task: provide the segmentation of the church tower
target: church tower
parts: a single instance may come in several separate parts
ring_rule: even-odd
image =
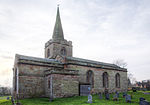
[[[60,7],[57,7],[57,11],[56,20],[53,32],[52,39],[51,39],[46,43],[45,44],[45,58],[54,58],[58,55],[67,56],[72,57],[72,42],[70,41],[65,40],[64,37],[63,30],[60,17],[59,8]]]

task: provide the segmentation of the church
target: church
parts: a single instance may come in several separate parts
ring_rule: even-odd
[[[113,92],[117,91],[122,92],[127,91],[127,69],[123,68],[122,68],[114,64],[107,63],[96,61],[79,58],[73,57],[73,46],[71,41],[67,41],[64,37],[64,35],[59,11],[59,7],[57,7],[56,21],[55,24],[53,32],[52,39],[48,40],[45,44],[45,58],[41,58],[28,56],[17,54],[16,53],[15,60],[13,70],[13,88],[12,93],[14,97],[22,98],[41,97],[51,97],[56,98],[63,97],[80,96],[88,94],[88,87],[92,88],[93,94],[96,94],[100,92],[104,92],[106,88],[110,93]]]

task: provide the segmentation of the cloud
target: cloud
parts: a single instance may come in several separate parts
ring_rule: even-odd
[[[0,80],[0,85],[5,86],[10,86],[8,87],[12,86],[12,71],[10,69],[6,69],[4,70],[0,70],[0,78],[1,82]]]
[[[116,59],[124,59],[128,64],[128,70],[138,79],[136,80],[148,79],[150,74],[148,71],[150,68],[148,65],[150,60],[148,57],[150,53],[150,38],[149,34],[150,20],[150,13],[149,0],[115,0],[117,1],[109,0],[83,0],[85,1],[77,0],[65,0],[60,2],[60,12],[64,33],[65,39],[73,41],[73,52],[74,56],[83,58],[112,63]],[[13,66],[15,53],[32,56],[43,57],[44,55],[44,46],[45,42],[49,40],[52,36],[56,15],[57,1],[47,0],[42,1],[40,0],[32,0],[28,1],[24,0],[6,0],[4,1],[0,1],[0,54],[0,62],[9,61],[0,64],[1,69],[5,70],[9,68],[10,70]]]
[[[1,58],[6,59],[11,59],[12,61],[13,57],[9,56],[2,55],[1,57],[0,55]]]

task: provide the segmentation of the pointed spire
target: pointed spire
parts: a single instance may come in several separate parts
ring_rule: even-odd
[[[61,41],[64,40],[63,29],[62,28],[60,16],[59,10],[59,6],[58,4],[57,11],[56,20],[54,29],[52,39],[56,41],[57,39],[57,41]]]

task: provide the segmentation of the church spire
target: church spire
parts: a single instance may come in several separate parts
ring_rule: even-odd
[[[61,41],[64,40],[63,29],[62,28],[60,16],[59,10],[59,6],[58,4],[57,11],[56,20],[53,33],[52,39],[56,41],[57,39],[57,41]]]

